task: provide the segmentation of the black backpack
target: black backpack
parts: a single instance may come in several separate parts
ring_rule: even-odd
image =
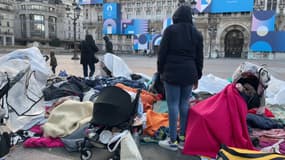
[[[10,134],[7,132],[1,132],[1,129],[0,131],[0,159],[9,153],[11,146],[10,142],[11,134]],[[0,126],[0,130],[1,128],[3,126]]]

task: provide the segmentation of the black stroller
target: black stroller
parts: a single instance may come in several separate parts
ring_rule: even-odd
[[[92,152],[91,147],[106,148],[106,143],[103,143],[100,138],[102,132],[105,131],[110,132],[115,130],[119,132],[126,130],[132,131],[134,119],[137,113],[138,107],[138,102],[140,95],[140,90],[138,90],[134,100],[132,102],[130,94],[120,88],[115,86],[110,86],[102,89],[94,103],[93,112],[93,116],[89,126],[84,140],[80,146],[80,156],[81,160],[88,160],[92,158]],[[112,159],[120,160],[120,151],[118,146],[112,158]]]

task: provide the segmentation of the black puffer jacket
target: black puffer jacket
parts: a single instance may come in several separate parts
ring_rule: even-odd
[[[79,48],[80,48],[81,52],[80,64],[91,64],[96,62],[96,60],[95,53],[99,51],[98,47],[96,46],[95,41],[91,35],[86,35],[86,37],[84,41],[82,41]]]
[[[160,46],[158,56],[158,60],[157,64],[158,72],[162,75],[162,79],[167,82],[178,85],[189,85],[193,84],[200,79],[202,75],[203,61],[203,38],[200,32],[198,32],[192,23],[192,17],[191,8],[188,6],[180,6],[175,12],[173,16],[173,24],[165,29],[162,40]]]

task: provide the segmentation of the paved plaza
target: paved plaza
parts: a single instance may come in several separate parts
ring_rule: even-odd
[[[205,59],[204,66],[204,75],[208,74],[212,74],[219,77],[226,79],[230,77],[239,64],[245,61],[249,61],[259,65],[266,64],[271,73],[276,77],[282,80],[285,80],[285,60],[280,59],[270,60],[256,60],[234,59]],[[37,159],[46,160],[75,160],[80,159],[80,153],[70,153],[66,151],[62,148],[50,149],[45,148],[37,149],[24,148],[21,146],[17,146],[13,148],[6,160],[39,160]],[[187,156],[181,155],[180,151],[174,152],[166,150],[161,148],[156,144],[141,144],[139,147],[144,160],[175,160],[192,159],[194,160],[198,158]],[[128,55],[123,55],[119,57],[121,57],[127,64],[134,73],[143,73],[151,77],[156,70],[156,57],[151,57]],[[82,67],[79,62],[80,61],[71,60],[72,55],[56,55],[58,61],[57,74],[61,70],[66,70],[68,74],[82,77]],[[94,149],[93,153],[94,155],[94,160],[105,160],[110,154],[106,150],[98,149]],[[102,54],[98,57],[102,58]],[[99,71],[97,69],[96,73]]]
[[[279,78],[277,79],[285,80],[285,56],[281,55],[272,60],[259,60],[237,59],[229,59],[225,58],[215,59],[209,59],[205,58],[204,63],[203,75],[212,74],[221,78],[226,79],[230,77],[234,71],[239,65],[241,63],[246,61],[254,63],[258,65],[266,65],[270,72],[273,76]],[[156,71],[156,61],[157,59],[154,55],[153,57],[134,55],[121,55],[120,57],[125,61],[131,70],[135,73],[143,73],[151,77]],[[57,55],[58,63],[57,72],[60,70],[66,70],[70,74],[83,77],[83,72],[82,67],[79,60],[71,60],[72,55]],[[102,58],[101,54],[98,58]],[[97,75],[99,70],[96,70]],[[98,64],[96,64],[96,65],[98,69]]]

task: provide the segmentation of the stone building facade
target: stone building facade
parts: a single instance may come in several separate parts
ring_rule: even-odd
[[[14,4],[15,16],[15,28],[14,26],[15,33],[15,37],[17,44],[21,44],[23,45],[32,42],[37,41],[43,44],[47,44],[56,38],[65,44],[68,44],[72,45],[74,40],[73,14],[73,10],[72,1],[50,0],[15,0]],[[80,40],[84,37],[85,33],[84,34],[82,23],[80,19],[78,19],[76,25],[76,40]],[[71,8],[68,12],[67,8]]]
[[[13,0],[0,0],[0,46],[13,46],[15,42],[14,29],[14,15],[15,17],[13,5]]]
[[[0,0],[0,45],[19,44],[24,44],[28,42],[39,41],[43,43],[47,43],[56,38],[68,45],[74,41],[74,30],[72,17],[73,13],[71,13],[71,18],[67,16],[67,12],[66,8],[73,8],[72,4],[74,0]],[[228,57],[247,58],[249,52],[252,12],[239,12],[237,13],[229,13],[215,14],[201,13],[193,15],[196,27],[202,34],[204,38],[204,51],[205,57]],[[149,20],[149,32],[154,33],[161,33],[164,19],[170,17],[181,2],[180,0],[106,0],[103,2],[115,2],[120,4],[121,8],[121,19],[129,19],[140,18]],[[104,50],[104,43],[102,39],[104,35],[102,34],[103,18],[102,4],[94,5],[81,5],[81,15],[76,22],[76,31],[75,36],[77,41],[84,39],[86,34],[92,34],[100,48]],[[255,0],[254,5],[254,10],[275,10],[277,14],[276,19],[276,30],[284,30],[285,26],[284,15],[283,0]],[[108,35],[111,39],[113,43],[115,52],[132,52],[133,48],[132,44],[133,40],[133,36],[129,35]],[[192,0],[185,1],[189,3]]]

